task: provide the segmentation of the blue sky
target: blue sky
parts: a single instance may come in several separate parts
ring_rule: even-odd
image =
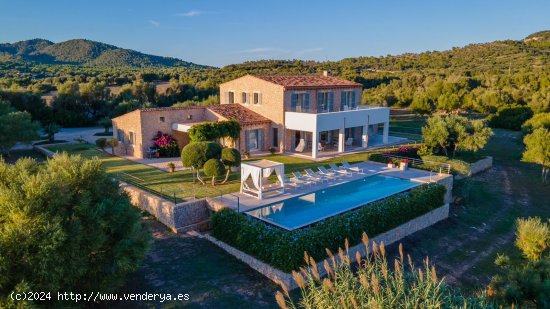
[[[347,57],[384,55],[447,49],[468,44],[503,39],[520,39],[533,32],[550,29],[550,0],[511,1],[507,0],[417,1],[346,1],[311,1],[299,0],[257,1],[159,0],[155,1],[135,0],[96,0],[90,1],[70,0],[16,0],[0,0],[0,42],[11,42],[33,38],[44,38],[56,42],[74,38],[85,38],[157,55],[170,56],[197,63],[219,66],[256,59],[291,59],[338,60]]]

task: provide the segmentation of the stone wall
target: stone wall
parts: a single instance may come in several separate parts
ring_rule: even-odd
[[[485,170],[492,168],[493,158],[494,157],[488,156],[486,158],[475,162],[471,164],[470,165],[470,175],[473,175]]]
[[[146,191],[126,183],[121,182],[121,188],[129,194],[132,204],[137,207],[148,212],[174,232],[179,233],[188,231],[192,229],[203,231],[209,227],[209,220],[211,212],[205,199],[196,200],[177,204]]]
[[[446,219],[449,215],[449,203],[442,206],[384,233],[370,239],[371,246],[373,241],[379,243],[383,242],[386,246],[394,243],[416,232],[426,228],[438,222]],[[286,273],[243,252],[207,234],[202,236],[238,259],[245,263],[255,270],[277,283],[280,282],[284,283],[289,289],[293,289],[297,287],[293,279],[291,274]],[[363,258],[367,254],[366,247],[362,243],[348,249],[351,257],[355,256],[358,251]],[[317,268],[321,276],[327,275],[323,266],[324,261],[317,262]],[[338,261],[338,255],[335,255]]]

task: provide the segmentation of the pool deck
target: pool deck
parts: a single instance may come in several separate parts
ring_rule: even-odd
[[[310,193],[319,190],[351,181],[378,174],[415,181],[423,183],[436,182],[452,176],[447,174],[439,174],[422,170],[414,169],[409,169],[402,171],[398,168],[388,168],[385,164],[368,161],[351,165],[364,169],[362,173],[354,173],[350,176],[344,176],[337,179],[311,185],[306,185],[298,188],[290,187],[286,187],[283,194],[273,197],[268,197],[261,200],[251,196],[240,193],[234,193],[208,199],[209,203],[219,208],[228,207],[239,211],[244,212],[273,203]],[[237,204],[237,196],[239,202]]]

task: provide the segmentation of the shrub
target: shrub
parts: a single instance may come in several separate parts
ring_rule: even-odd
[[[368,207],[362,207],[340,215],[329,218],[308,227],[291,231],[283,230],[229,209],[222,210],[212,215],[212,235],[218,239],[284,271],[289,272],[304,265],[303,257],[305,250],[315,259],[320,260],[326,257],[325,247],[333,251],[348,238],[350,245],[358,244],[361,240],[362,233],[365,232],[370,235],[376,235],[387,231],[443,205],[444,197],[446,190],[444,186],[435,184],[427,184],[415,188],[407,192],[398,194],[383,200],[371,203]]]
[[[118,182],[105,172],[99,159],[87,160],[79,156],[70,156],[65,153],[57,155],[42,165],[31,159],[20,159],[14,166],[0,161],[0,257],[0,307],[5,308],[2,299],[9,298],[9,293],[15,289],[27,291],[69,291],[84,293],[95,291],[114,291],[124,283],[125,276],[137,269],[147,250],[150,236],[146,226],[142,224],[139,210],[131,205],[129,197],[120,190]],[[54,308],[68,305],[50,303],[39,305]]]
[[[226,120],[228,121],[207,122],[193,125],[189,130],[189,136],[193,142],[206,141],[213,141],[217,139],[226,137],[230,138],[234,141],[240,137],[241,128],[239,122],[234,120]]]
[[[240,166],[241,162],[241,157],[240,153],[237,149],[231,148],[223,148],[221,154],[221,159],[223,163],[227,166],[227,171],[225,179],[223,182],[224,183],[228,181],[231,170],[231,167],[236,167]]]
[[[209,159],[204,165],[204,171],[205,175],[212,178],[211,183],[212,181],[212,185],[216,185],[216,177],[222,176],[225,172],[225,168],[223,164],[220,160],[216,159]]]
[[[179,154],[179,147],[176,140],[169,134],[158,131],[156,135],[153,139],[155,145],[158,149],[160,157],[177,157]]]
[[[550,130],[550,113],[538,113],[540,114],[536,114],[522,125],[522,131],[525,133],[530,133],[536,129],[541,128],[545,128],[549,130]]]
[[[101,149],[102,150],[104,150],[108,143],[106,138],[100,138],[98,139],[97,139],[95,143],[97,147]]]
[[[183,166],[186,167],[192,167],[197,169],[201,169],[208,160],[213,159],[219,159],[222,150],[221,146],[217,143],[213,142],[192,142],[184,147],[181,154]]]
[[[112,151],[112,155],[115,155],[115,149],[119,144],[118,140],[116,138],[112,138],[108,140],[108,146],[110,146]]]
[[[427,257],[421,267],[416,267],[410,260],[406,261],[403,246],[399,245],[399,257],[392,261],[393,267],[387,261],[385,247],[383,243],[379,245],[374,242],[370,246],[368,237],[364,233],[363,240],[366,252],[371,252],[363,259],[360,255],[350,256],[345,242],[345,250],[338,249],[339,261],[334,257],[331,263],[324,266],[329,274],[326,278],[321,278],[315,260],[306,253],[303,258],[307,264],[307,268],[299,272],[293,272],[293,278],[300,290],[301,297],[297,304],[289,294],[287,287],[281,284],[283,292],[277,291],[275,298],[280,308],[432,308],[490,308],[488,302],[484,297],[466,298],[458,291],[452,289],[437,275],[435,266],[430,264]]]
[[[489,125],[494,128],[501,128],[519,131],[523,124],[523,123],[533,116],[533,111],[527,106],[523,106],[515,104],[511,105],[506,105],[499,108],[496,114],[492,115],[488,118],[489,120]]]
[[[531,218],[527,219],[517,219],[516,245],[523,253],[525,257],[532,261],[536,261],[540,259],[542,255],[550,246],[550,223],[542,222],[540,218]]]

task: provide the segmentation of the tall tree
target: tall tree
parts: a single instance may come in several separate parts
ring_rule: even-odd
[[[528,162],[535,163],[541,165],[542,169],[541,176],[543,182],[547,182],[548,174],[550,170],[550,130],[543,128],[538,128],[531,133],[525,136],[524,141],[526,148],[523,154],[522,160]]]
[[[32,121],[31,116],[28,112],[15,111],[7,101],[0,101],[0,153],[4,153],[8,155],[10,150],[17,142],[28,143],[38,138],[39,123]]]

